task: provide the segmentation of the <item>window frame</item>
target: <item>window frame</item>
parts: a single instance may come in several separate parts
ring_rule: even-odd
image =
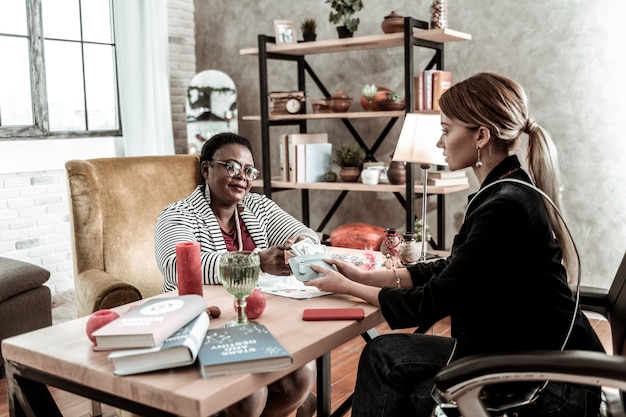
[[[64,131],[50,131],[49,124],[46,77],[44,53],[44,44],[42,6],[42,0],[26,0],[29,48],[32,112],[33,110],[33,124],[28,126],[0,126],[0,141],[8,139],[21,139],[19,140],[57,138],[79,138],[123,136],[119,87],[117,46],[115,41],[113,1],[109,0],[110,10],[111,33],[113,40],[112,44],[114,51],[114,67],[115,93],[117,106],[116,113],[119,129],[94,131],[88,130]],[[80,44],[91,43],[81,39]],[[84,76],[84,66],[82,70]]]

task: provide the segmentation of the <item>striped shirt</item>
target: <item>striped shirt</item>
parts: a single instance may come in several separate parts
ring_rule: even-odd
[[[201,260],[204,284],[220,284],[218,273],[218,263],[220,255],[226,251],[226,247],[219,224],[209,204],[202,191],[203,187],[199,185],[194,192],[185,199],[172,203],[163,210],[157,220],[155,239],[155,248],[157,263],[164,278],[164,292],[177,289],[176,260],[175,247],[177,243],[191,241],[200,243],[201,251]],[[240,212],[240,216],[257,248],[263,250],[275,245],[282,245],[289,237],[300,236],[307,236],[316,243],[320,243],[317,234],[278,206],[275,202],[263,195],[248,192],[243,201],[244,209]]]

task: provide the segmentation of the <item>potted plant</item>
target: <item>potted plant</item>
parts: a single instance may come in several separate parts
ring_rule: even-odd
[[[350,146],[343,144],[335,153],[336,158],[334,162],[341,167],[339,175],[342,180],[346,182],[354,182],[359,178],[360,172],[360,166],[363,162],[365,157],[365,151],[357,144]]]
[[[352,37],[354,32],[356,31],[360,22],[360,18],[353,17],[353,14],[359,11],[363,8],[363,4],[362,0],[326,0],[326,3],[330,4],[334,11],[330,12],[329,17],[330,23],[342,25],[337,27],[338,34],[339,38]]]
[[[300,27],[303,37],[304,42],[314,41],[316,40],[316,36],[317,20],[314,18],[306,18],[301,22]]]

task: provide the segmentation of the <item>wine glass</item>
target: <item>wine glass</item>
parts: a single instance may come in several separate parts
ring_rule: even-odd
[[[250,251],[237,251],[235,252],[227,252],[221,255],[219,263],[219,275],[225,289],[236,298],[237,319],[233,321],[226,323],[225,327],[244,325],[249,324],[246,313],[246,297],[253,291],[257,284],[260,272],[260,258],[258,254]]]
[[[368,111],[372,111],[373,107],[372,103],[377,93],[377,86],[373,84],[367,84],[363,86],[362,93],[364,97],[365,97],[368,103]]]

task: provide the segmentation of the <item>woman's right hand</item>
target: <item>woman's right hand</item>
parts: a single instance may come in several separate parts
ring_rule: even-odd
[[[284,276],[292,274],[289,265],[285,262],[284,251],[284,247],[276,245],[259,252],[261,266],[261,270],[266,273],[273,275]]]

